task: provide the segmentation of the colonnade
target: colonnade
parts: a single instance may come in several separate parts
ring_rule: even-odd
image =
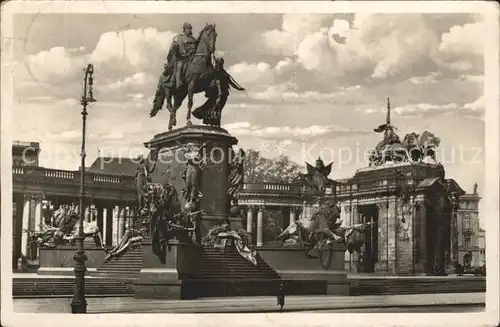
[[[246,217],[247,215],[246,224],[246,231],[252,235],[254,235],[254,226],[256,227],[255,234],[256,238],[255,242],[254,242],[256,246],[264,246],[264,241],[263,236],[265,213],[266,205],[260,205],[256,206],[254,205],[249,205],[246,209]],[[285,227],[299,219],[302,211],[302,207],[290,207],[288,225],[287,223]],[[255,215],[257,220],[255,225],[254,221]]]
[[[60,206],[65,205],[73,206],[74,210],[79,213],[79,206],[72,204],[74,199],[64,198],[47,197],[42,194],[24,194],[23,197],[17,196],[14,197],[14,206],[16,210],[13,220],[14,236],[14,255],[17,257],[22,254],[32,260],[37,258],[39,253],[38,248],[29,242],[29,235],[24,231],[40,231],[44,225],[53,225],[51,212],[57,210]],[[136,210],[134,206],[123,203],[119,205],[113,205],[108,202],[100,201],[93,203],[86,203],[84,213],[84,221],[89,223],[95,222],[100,230],[104,245],[109,246],[117,245],[128,227],[137,228],[139,223],[136,217]]]

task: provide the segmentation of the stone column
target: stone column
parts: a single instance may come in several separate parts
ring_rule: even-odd
[[[118,221],[118,242],[120,241],[124,234],[126,226],[126,207],[121,207],[119,212]]]
[[[290,208],[289,225],[296,221],[297,217],[296,216],[297,212],[297,208],[293,207]]]
[[[41,196],[36,196],[35,199],[35,212],[34,217],[35,221],[34,226],[34,230],[39,231],[41,230],[42,224],[42,203],[43,197]]]
[[[107,245],[107,230],[108,226],[107,224],[108,210],[110,209],[106,208],[102,208],[102,228],[101,233],[103,240],[103,245]]]
[[[247,210],[247,232],[251,234],[252,234],[253,216],[253,206],[249,206]]]
[[[131,207],[129,209],[129,228],[136,228],[136,217],[135,208]]]
[[[106,224],[105,230],[106,236],[106,245],[112,245],[114,239],[115,241],[116,237],[114,237],[114,226],[115,222],[113,221],[114,213],[114,207],[107,207],[106,210],[106,220],[105,218]]]
[[[25,256],[27,256],[28,252],[28,234],[24,231],[29,230],[30,226],[30,217],[31,195],[25,193],[24,198],[22,216],[22,225],[21,246],[21,253]]]
[[[120,207],[118,206],[114,206],[112,212],[113,212],[112,225],[112,244],[113,246],[118,244],[119,236],[119,215]]]
[[[101,234],[103,244],[100,245],[103,245],[105,244],[104,235],[105,237],[104,216],[104,208],[100,207],[98,207],[96,208],[97,212],[96,223],[99,230]]]
[[[263,235],[264,215],[264,209],[261,205],[261,207],[259,207],[257,215],[257,240],[256,245],[258,246],[262,246],[263,244]]]
[[[84,216],[84,220],[87,222],[91,222],[91,212],[90,205],[85,205]]]

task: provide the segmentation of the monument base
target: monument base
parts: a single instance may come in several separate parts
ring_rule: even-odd
[[[168,242],[165,256],[163,264],[159,257],[152,252],[151,239],[145,239],[142,244],[143,258],[143,266],[138,277],[133,286],[136,298],[147,299],[185,299],[182,289],[182,279],[188,276],[196,271],[198,261],[201,250],[201,246],[196,244],[187,244],[172,240]]]
[[[75,262],[73,258],[77,250],[77,245],[62,245],[55,248],[39,248],[39,268],[37,272],[40,275],[74,275],[74,268]],[[101,266],[107,254],[102,248],[94,246],[84,248],[87,259],[85,263],[87,269],[86,274],[88,276],[92,276],[96,274],[97,268]]]
[[[319,259],[311,259],[306,257],[302,245],[297,244],[284,247],[278,246],[264,246],[257,249],[260,256],[277,272],[284,283],[287,289],[286,284],[292,284],[296,287],[300,287],[301,283],[306,289],[309,282],[322,283],[322,293],[328,295],[349,295],[350,289],[350,284],[347,278],[347,274],[344,267],[345,249],[344,245],[335,245],[333,248],[331,264],[327,269],[323,268]],[[294,290],[294,294],[307,294],[307,289],[302,290]]]
[[[188,161],[192,161],[190,167],[196,166],[200,171],[194,178],[202,195],[197,205],[203,213],[199,226],[199,233],[202,238],[212,226],[221,224],[229,217],[228,202],[228,179],[231,148],[238,141],[222,128],[202,125],[193,125],[195,126],[184,127],[156,135],[149,141],[144,143],[147,148],[156,150],[158,154],[154,170],[150,174],[152,182],[163,184],[168,181],[176,190],[183,209],[188,201],[183,195],[182,190],[186,187],[184,174],[186,170]],[[200,157],[193,161],[189,158],[194,150]],[[195,160],[204,164],[193,164]],[[186,156],[187,152],[191,154]]]

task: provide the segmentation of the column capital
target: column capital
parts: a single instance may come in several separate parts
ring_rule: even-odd
[[[388,208],[388,203],[387,201],[384,201],[376,203],[376,207],[377,206],[379,210],[387,210]]]
[[[265,209],[265,205],[258,205],[258,210],[259,212],[263,212]]]
[[[343,211],[347,214],[350,214],[351,210],[351,209],[350,205],[345,205],[343,209],[345,210]]]

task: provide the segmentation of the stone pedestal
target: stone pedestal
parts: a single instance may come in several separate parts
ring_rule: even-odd
[[[164,184],[167,179],[176,189],[183,208],[187,201],[182,195],[182,189],[185,185],[181,177],[186,167],[187,160],[185,155],[188,144],[199,148],[206,143],[206,148],[201,152],[207,159],[206,166],[201,173],[200,190],[203,195],[200,202],[200,208],[204,213],[200,226],[201,237],[205,235],[208,230],[215,225],[221,224],[228,216],[228,195],[227,197],[229,166],[229,149],[238,142],[225,129],[208,126],[189,126],[156,135],[149,141],[144,143],[147,148],[158,150],[158,157],[155,168],[151,174],[152,182]]]
[[[301,281],[305,285],[309,282],[323,282],[325,286],[324,291],[325,295],[349,295],[350,291],[350,286],[344,266],[345,246],[339,244],[334,246],[333,250],[331,263],[327,270],[323,268],[319,259],[316,258],[312,259],[305,257],[303,246],[297,244],[284,247],[278,246],[274,247],[268,246],[264,246],[257,249],[258,253],[280,276],[285,283],[289,282],[299,286],[296,282]],[[307,294],[307,290],[295,290],[296,292]]]
[[[53,248],[40,248],[40,254],[39,261],[40,267],[37,272],[40,275],[65,275],[74,276],[74,269],[75,261],[73,258],[77,250],[77,246],[66,244]],[[86,265],[87,270],[86,275],[89,276],[95,275],[97,268],[103,264],[106,253],[102,248],[98,247],[92,242],[92,245],[85,241],[84,245],[85,255],[87,256]]]
[[[174,240],[168,242],[164,264],[162,264],[160,258],[152,252],[151,239],[145,239],[142,244],[143,258],[143,265],[138,278],[134,283],[135,297],[145,299],[183,299],[185,297],[182,291],[182,279],[195,271],[201,250],[201,246],[194,244],[184,244]]]

